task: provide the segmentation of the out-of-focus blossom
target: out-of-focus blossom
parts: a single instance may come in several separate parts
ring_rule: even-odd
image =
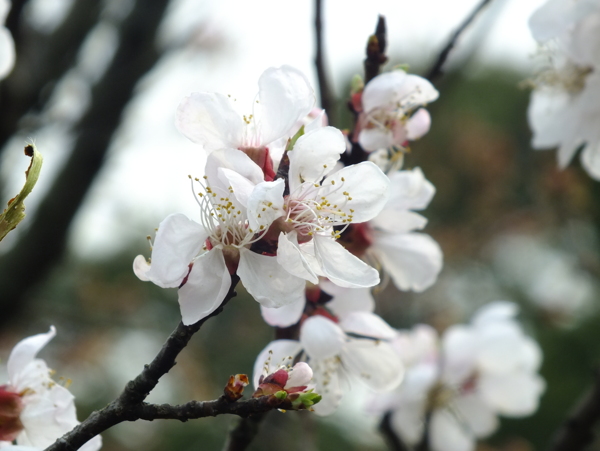
[[[366,151],[374,151],[399,146],[405,147],[408,141],[420,138],[429,131],[431,120],[429,113],[423,107],[428,103],[437,99],[439,94],[429,81],[419,76],[408,74],[400,68],[377,76],[367,83],[362,94],[362,108],[357,127],[359,131],[358,142]]]
[[[54,382],[50,376],[51,372],[44,361],[36,358],[37,354],[56,334],[56,329],[52,326],[48,333],[35,335],[19,342],[12,351],[7,362],[9,382],[0,387],[0,447],[17,451],[31,449],[44,449],[78,425],[73,396],[65,387]],[[96,436],[79,449],[86,451],[95,451],[101,447],[101,436]],[[15,440],[17,445],[10,445]]]
[[[420,168],[416,168],[410,171],[401,171],[390,174],[390,196],[382,211],[370,221],[355,225],[344,235],[343,240],[348,249],[367,260],[381,265],[400,290],[411,290],[420,292],[428,288],[435,282],[442,267],[442,252],[438,244],[428,235],[414,231],[424,228],[428,220],[414,211],[426,208],[435,193],[435,188],[424,176]]]
[[[304,280],[289,273],[280,266],[275,256],[259,254],[250,250],[251,245],[262,237],[277,214],[277,207],[273,206],[253,223],[249,223],[246,208],[237,200],[235,191],[229,182],[233,177],[241,178],[260,188],[264,183],[262,170],[244,153],[234,148],[212,152],[207,159],[204,193],[199,193],[200,225],[181,214],[170,215],[159,225],[152,251],[151,266],[141,255],[134,260],[134,271],[141,280],[148,280],[164,288],[179,287],[179,301],[184,325],[193,324],[211,313],[221,304],[229,289],[231,282],[230,274],[237,273],[248,292],[262,305],[269,307],[280,307],[303,298]],[[284,186],[283,179],[271,183],[282,197]]]
[[[576,151],[583,146],[581,161],[583,166],[592,177],[600,180],[600,135],[598,117],[600,113],[600,77],[597,72],[600,65],[600,3],[589,0],[576,1],[564,0],[549,0],[532,15],[529,23],[532,33],[541,45],[541,56],[547,58],[546,66],[532,80],[534,88],[528,112],[529,121],[534,133],[532,144],[534,148],[543,149],[558,147],[558,166],[564,168],[568,165]]]
[[[14,41],[10,32],[4,25],[11,6],[11,0],[0,0],[0,80],[6,77],[11,71],[15,63],[15,58],[16,58]]]
[[[547,313],[554,319],[567,324],[588,311],[595,296],[596,289],[592,277],[579,267],[575,256],[552,246],[539,237],[515,234],[498,237],[491,248],[494,266],[505,281],[509,284],[523,291],[534,304]]]
[[[537,373],[541,360],[541,352],[537,343],[525,335],[514,317],[518,308],[513,304],[508,302],[496,302],[483,307],[477,312],[469,325],[455,325],[446,330],[439,344],[436,332],[430,327],[421,325],[408,332],[401,332],[393,343],[407,368],[404,382],[396,393],[384,396],[374,402],[371,409],[382,412],[391,411],[391,425],[405,443],[411,446],[417,444],[423,437],[426,414],[430,414],[428,434],[432,451],[471,451],[475,449],[476,440],[490,435],[498,426],[498,415],[517,417],[530,415],[537,409],[539,398],[545,387],[544,381]]]

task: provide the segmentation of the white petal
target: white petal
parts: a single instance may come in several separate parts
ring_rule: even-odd
[[[16,380],[23,376],[19,374],[34,360],[37,354],[56,334],[56,330],[54,326],[51,326],[49,332],[32,336],[22,340],[16,344],[11,353],[7,362],[8,376],[12,385],[18,385]]]
[[[143,255],[138,255],[134,260],[133,265],[133,269],[135,274],[140,280],[145,281],[150,281],[147,275],[148,271],[149,271],[151,266]]]
[[[471,323],[477,326],[484,326],[488,323],[491,323],[499,321],[509,320],[515,317],[519,311],[518,305],[512,302],[506,301],[496,301],[485,305],[477,310],[472,318]]]
[[[323,280],[319,284],[322,290],[334,297],[327,303],[327,308],[331,310],[338,317],[342,318],[350,313],[358,311],[373,312],[375,307],[375,301],[371,293],[371,288],[348,288],[340,287],[327,280]]]
[[[517,323],[513,321],[504,321],[495,323],[489,323],[478,329],[477,337],[479,349],[478,365],[481,369],[488,372],[499,373],[505,374],[522,368],[523,354],[523,346],[527,340]],[[528,355],[530,350],[528,346],[525,351]]]
[[[260,376],[268,374],[277,369],[278,366],[282,364],[287,364],[291,361],[287,358],[292,357],[292,361],[301,351],[302,347],[299,341],[293,340],[277,340],[270,343],[260,352],[255,361],[253,375],[253,379],[254,387],[257,388]]]
[[[550,0],[545,3],[533,13],[529,20],[529,26],[535,39],[541,43],[553,37],[556,37],[565,31],[572,25],[597,9],[597,3],[592,0],[571,1],[557,0]]]
[[[442,252],[438,244],[430,236],[419,233],[402,233],[395,234],[375,230],[372,251],[381,263],[385,271],[391,276],[394,283],[400,290],[411,290],[420,292],[430,287],[437,279],[438,275],[442,268],[443,260]]]
[[[300,341],[310,359],[322,360],[339,355],[346,341],[346,336],[340,327],[332,321],[322,316],[312,316],[305,320],[302,324],[300,331]]]
[[[260,136],[261,144],[265,145],[289,134],[295,123],[308,115],[315,103],[315,94],[304,74],[293,67],[285,65],[279,68],[270,68],[264,71],[258,82],[259,86],[260,128]]]
[[[344,366],[350,373],[355,375],[371,389],[378,392],[384,392],[392,390],[400,384],[404,375],[404,368],[398,355],[389,344],[383,341],[363,339],[351,339],[342,350],[341,358]]]
[[[268,228],[274,220],[284,215],[284,200],[283,195],[285,183],[282,178],[272,182],[261,182],[256,186],[249,197],[247,206],[248,210],[249,228],[254,231],[263,230],[259,228],[262,225],[264,229]]]
[[[16,57],[14,42],[12,36],[7,28],[0,26],[0,80],[6,77],[11,71],[14,65]]]
[[[347,333],[352,333],[367,337],[381,339],[392,339],[397,335],[397,331],[390,326],[379,316],[373,313],[367,312],[354,312],[350,313],[340,320],[339,326]]]
[[[348,166],[327,177],[323,182],[323,186],[319,190],[319,196],[325,196],[331,205],[337,205],[339,209],[352,217],[351,222],[358,223],[365,222],[377,216],[382,210],[386,204],[390,193],[390,180],[373,162],[367,161],[354,165]]]
[[[330,368],[337,366],[333,364],[328,365],[319,361],[318,367],[312,366],[313,370],[313,379],[316,383],[315,392],[322,396],[321,401],[313,406],[315,413],[320,416],[326,416],[335,412],[343,396],[343,391],[340,382],[340,375],[337,368]]]
[[[247,208],[250,195],[251,195],[256,185],[236,171],[226,168],[219,168],[218,170],[219,178],[226,184],[227,188],[231,187],[233,191],[233,197],[236,199],[231,199],[230,195],[230,190],[228,188],[227,196],[233,202],[237,200],[236,206]],[[217,192],[217,196],[223,196],[218,193]]]
[[[470,431],[468,431],[466,425],[461,424],[459,419],[448,409],[435,410],[431,417],[429,438],[432,451],[475,451],[475,438]]]
[[[421,229],[425,227],[427,223],[427,219],[421,215],[412,211],[402,210],[385,209],[370,222],[371,225],[378,229],[395,234],[406,233]]]
[[[394,430],[407,445],[413,446],[418,444],[422,438],[424,428],[425,406],[425,402],[417,402],[407,403],[405,402],[392,412],[391,420],[391,424]]]
[[[278,240],[277,261],[283,268],[291,274],[316,284],[318,283],[318,278],[313,267],[317,263],[309,261],[310,255],[300,249],[297,240],[297,233],[293,231],[287,234],[282,232],[279,236]]]
[[[305,283],[304,279],[294,276],[288,272],[277,262],[277,258],[274,256],[261,255],[243,248],[240,251],[240,260],[237,272],[246,289],[263,307],[274,308],[298,302],[304,299],[304,295]]]
[[[260,352],[255,361],[253,375],[253,379],[254,387],[257,389],[260,376],[269,374],[282,364],[287,364],[291,361],[287,358],[292,357],[292,361],[301,351],[302,347],[299,341],[293,340],[277,340],[270,343]]]
[[[485,401],[495,408],[500,414],[515,417],[520,417],[529,415],[537,410],[539,399],[545,388],[544,380],[536,374],[521,372],[520,373],[496,375],[483,374],[480,378],[479,387],[481,395]]]
[[[289,377],[287,382],[284,388],[286,389],[295,387],[306,386],[310,383],[313,376],[313,371],[307,363],[303,362],[297,362],[289,372]]]
[[[417,167],[412,170],[397,171],[389,175],[390,183],[390,197],[384,209],[386,210],[390,209],[399,211],[406,210],[422,210],[428,206],[435,193],[435,188],[425,177],[421,169]]]
[[[597,180],[600,180],[600,142],[596,142],[587,144],[582,152],[580,158],[583,166],[590,176]]]
[[[215,150],[225,148],[236,148],[241,145],[244,123],[239,114],[234,110],[228,97],[218,93],[194,93],[184,98],[177,109],[176,126],[179,131],[192,141],[203,145],[204,149],[209,152]]]
[[[365,87],[362,96],[363,109],[368,112],[374,109],[384,107],[398,100],[395,97],[394,92],[405,82],[407,75],[403,70],[394,70],[389,72],[381,74],[373,78]]]
[[[488,436],[498,428],[499,424],[498,419],[493,409],[478,396],[472,393],[456,397],[451,404],[451,410],[455,411],[459,418],[467,425],[470,430],[476,437],[481,438]]]
[[[320,182],[324,175],[330,172],[334,167],[340,156],[346,149],[345,140],[341,131],[333,127],[324,127],[306,133],[297,140],[293,150],[288,152],[290,163],[290,189],[293,193],[295,188],[304,182],[315,183]]]
[[[478,349],[477,334],[474,333],[470,327],[459,325],[455,325],[448,328],[445,332],[442,338],[442,346],[443,378],[446,383],[451,386],[460,386],[473,372],[475,368]]]
[[[231,285],[231,278],[224,259],[221,249],[215,248],[196,259],[186,282],[178,291],[180,308],[182,316],[182,321],[184,325],[190,325],[195,323],[204,318],[218,308],[224,299]]]
[[[171,287],[178,287],[188,272],[188,266],[192,260],[200,251],[208,235],[203,226],[191,220],[182,214],[172,214],[160,223],[153,245],[150,270],[145,273],[146,277],[154,283],[164,288]]]
[[[213,152],[208,156],[205,168],[205,174],[212,189],[218,188],[224,191],[221,193],[217,192],[218,195],[229,195],[229,191],[230,181],[228,177],[229,173],[222,171],[222,169],[229,169],[233,171],[249,181],[252,185],[256,185],[264,180],[264,174],[258,165],[245,153],[236,149],[222,149]]]
[[[391,131],[386,128],[380,127],[375,127],[371,128],[365,128],[360,131],[358,141],[362,148],[367,151],[375,151],[381,149],[386,149],[394,145],[394,137]]]
[[[379,275],[377,271],[349,252],[340,244],[330,237],[316,235],[313,240],[315,248],[315,253],[320,264],[324,274],[333,282],[339,286],[351,288],[359,288],[370,287],[378,284],[380,280]]]
[[[407,132],[407,138],[410,140],[415,140],[420,138],[426,134],[429,130],[431,125],[431,117],[427,110],[421,108],[408,119],[405,125]]]
[[[261,305],[261,314],[266,323],[275,327],[288,327],[297,323],[302,316],[306,302],[304,298],[299,298],[298,300],[290,304],[275,308],[267,308]]]

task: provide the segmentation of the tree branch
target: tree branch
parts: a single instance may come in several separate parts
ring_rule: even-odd
[[[367,58],[364,60],[365,78],[364,82],[366,84],[372,79],[380,73],[381,66],[387,62],[387,57],[385,54],[387,43],[387,33],[385,17],[380,14],[374,35],[371,35],[368,40],[366,51]]]
[[[62,255],[66,242],[69,227],[86,194],[102,165],[113,134],[120,122],[122,113],[133,93],[138,80],[152,67],[159,57],[159,53],[154,47],[155,34],[169,0],[157,0],[151,2],[137,1],[133,10],[122,25],[120,45],[111,64],[101,81],[92,90],[92,105],[78,125],[78,136],[71,154],[42,201],[28,229],[15,246],[0,259],[0,284],[4,294],[0,302],[3,312],[0,322],[9,321],[13,313],[26,306],[26,293],[41,280]]]
[[[438,56],[438,57],[425,77],[431,82],[443,74],[442,67],[446,61],[451,51],[454,47],[460,36],[468,26],[476,17],[480,12],[492,0],[482,0],[471,13],[451,36],[449,40]]]
[[[335,103],[335,99],[332,93],[328,74],[325,65],[323,34],[323,22],[322,18],[323,0],[315,0],[315,26],[316,48],[315,62],[318,79],[321,106],[327,113],[329,122],[335,124],[336,112],[334,109]]]
[[[554,436],[548,450],[551,451],[577,451],[582,450],[594,440],[595,436],[595,427],[600,419],[600,371],[596,369],[595,376],[595,383],[591,390],[578,402],[577,406]]]
[[[171,334],[157,355],[150,364],[145,365],[141,373],[127,384],[120,396],[102,409],[94,412],[85,420],[46,449],[46,451],[70,451],[77,450],[89,440],[111,427],[124,421],[134,421],[138,419],[152,420],[152,414],[171,415],[176,419],[184,421],[183,416],[186,412],[196,415],[188,418],[200,418],[204,416],[213,416],[226,413],[235,413],[237,408],[241,414],[249,415],[253,410],[266,407],[259,403],[226,408],[222,405],[225,398],[204,403],[193,401],[182,406],[156,406],[143,403],[144,400],[158,383],[159,379],[171,369],[176,363],[176,358],[192,337],[202,326],[209,319],[221,313],[225,305],[236,295],[235,288],[239,280],[238,276],[234,275],[228,292],[220,307],[206,317],[191,326],[185,326],[181,322]]]
[[[247,449],[258,433],[260,424],[264,418],[267,409],[261,413],[243,418],[240,418],[236,425],[230,432],[227,440],[222,451],[243,451]]]
[[[389,449],[392,451],[410,451],[392,428],[391,423],[391,412],[387,412],[383,417],[381,421],[379,426],[379,430],[384,437]]]

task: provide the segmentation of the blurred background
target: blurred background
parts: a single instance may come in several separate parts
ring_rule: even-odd
[[[182,212],[195,218],[197,208],[189,189],[187,174],[202,176],[204,151],[177,133],[174,126],[175,109],[182,98],[194,90],[228,93],[250,109],[260,75],[266,67],[290,64],[304,71],[316,87],[314,9],[313,2],[162,0],[13,0],[7,23],[17,45],[17,63],[11,75],[0,83],[0,199],[4,204],[21,189],[28,160],[23,155],[24,141],[32,138],[45,157],[41,178],[27,202],[27,219],[0,244],[0,345],[3,362],[17,341],[55,325],[59,335],[42,354],[60,377],[71,380],[81,419],[113,399],[153,356],[180,319],[175,290],[164,290],[136,278],[130,268],[135,255],[150,253],[146,238],[169,213]],[[433,121],[431,132],[412,146],[404,168],[421,167],[438,192],[424,215],[431,221],[425,230],[440,243],[446,259],[437,285],[419,294],[397,292],[391,284],[377,293],[378,311],[394,327],[407,328],[424,321],[442,330],[452,323],[466,322],[477,307],[500,298],[519,302],[525,327],[540,343],[544,351],[543,376],[549,384],[538,412],[532,418],[502,421],[502,427],[480,450],[525,451],[542,449],[579,396],[589,386],[600,359],[597,298],[600,273],[598,185],[575,164],[559,172],[554,152],[533,152],[526,117],[529,92],[519,87],[533,72],[534,43],[527,28],[527,19],[542,0],[493,0],[460,39],[436,84],[441,98],[429,106]],[[352,75],[361,74],[366,42],[381,13],[387,18],[389,67],[408,63],[411,73],[425,74],[454,30],[479,2],[472,0],[387,0],[359,1],[325,0],[323,13],[326,66],[338,102],[329,114],[335,127],[351,127],[346,105]],[[251,372],[256,354],[272,339],[273,333],[263,322],[257,304],[241,291],[220,316],[204,326],[148,399],[172,404],[218,397],[230,374]],[[252,450],[386,449],[376,430],[377,420],[362,413],[363,392],[348,396],[338,414],[323,420],[301,413],[269,413]],[[233,418],[221,417],[181,424],[171,420],[119,425],[104,434],[105,450],[220,450]]]

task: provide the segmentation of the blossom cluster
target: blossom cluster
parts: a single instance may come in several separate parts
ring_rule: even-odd
[[[534,87],[528,112],[529,121],[534,133],[532,146],[539,149],[558,147],[558,163],[561,168],[565,168],[569,163],[578,149],[582,147],[581,162],[586,171],[595,179],[600,179],[600,136],[597,118],[600,111],[600,51],[600,3],[592,1],[549,0],[536,11],[530,19],[529,25],[533,35],[540,45],[540,56],[543,60],[542,67],[532,81]]]
[[[469,325],[452,325],[440,338],[434,329],[425,325],[417,325],[412,330],[399,332],[392,344],[406,367],[405,381],[393,395],[375,399],[371,407],[376,412],[391,412],[390,421],[392,427],[405,443],[412,446],[422,442],[427,415],[429,424],[428,440],[433,451],[470,451],[475,449],[476,440],[492,434],[498,427],[498,416],[519,417],[530,415],[537,409],[539,398],[545,387],[543,379],[537,374],[541,360],[541,351],[536,342],[525,334],[515,319],[517,308],[515,304],[503,301],[488,304],[475,313]]]

